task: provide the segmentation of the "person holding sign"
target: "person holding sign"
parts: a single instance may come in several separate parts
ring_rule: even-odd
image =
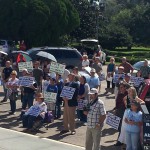
[[[58,88],[56,84],[56,79],[55,78],[51,78],[50,81],[50,83],[47,88],[46,92],[58,93]],[[55,113],[55,108],[56,100],[55,102],[51,102],[47,103],[48,110],[51,110],[54,117]]]
[[[86,82],[86,78],[83,76],[81,76],[80,79],[80,84],[78,96],[78,110],[77,111],[78,117],[82,123],[83,121],[84,125],[87,121],[87,116],[83,114],[83,108],[85,104],[89,102],[89,94],[88,94],[90,90],[90,88],[88,84]]]
[[[27,106],[27,104],[29,109],[32,105],[33,106],[34,97],[35,93],[37,90],[37,83],[35,81],[31,81],[34,82],[28,86],[21,86],[22,90],[23,98],[23,103],[22,101],[23,105],[22,103],[22,109],[25,110]],[[26,77],[31,77],[31,75],[27,70],[26,75]]]
[[[99,146],[101,137],[101,132],[104,122],[104,121],[106,117],[106,111],[104,105],[104,104],[98,97],[98,90],[96,88],[92,88],[89,93],[90,97],[90,103],[84,109],[84,114],[87,115],[87,122],[86,139],[85,150],[99,150]]]
[[[40,120],[44,120],[45,116],[45,115],[47,112],[47,106],[44,101],[44,98],[42,93],[38,93],[36,96],[36,100],[37,102],[31,107],[29,109],[23,116],[23,127],[28,129],[31,130],[32,130],[33,125],[34,123],[37,119]]]
[[[69,132],[69,128],[70,130],[72,135],[74,135],[76,133],[75,128],[75,116],[76,106],[78,105],[77,100],[79,88],[79,84],[76,82],[75,81],[75,75],[72,73],[68,75],[69,82],[64,85],[75,89],[75,91],[73,95],[72,99],[68,99],[65,97],[63,97],[64,103],[64,108],[63,119],[64,129],[59,133],[63,134]]]

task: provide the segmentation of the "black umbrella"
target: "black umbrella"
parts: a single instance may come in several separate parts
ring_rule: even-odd
[[[41,51],[36,54],[36,55],[47,59],[51,60],[55,62],[57,62],[56,58],[51,54],[50,54],[46,52]]]

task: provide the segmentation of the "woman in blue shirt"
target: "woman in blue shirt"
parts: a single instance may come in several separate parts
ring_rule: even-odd
[[[140,110],[140,103],[135,100],[134,99],[131,103],[131,109],[128,109],[126,110],[124,116],[125,114],[125,125],[124,129],[125,127],[126,143],[126,150],[137,150],[138,148],[138,143],[140,136],[140,127],[142,123],[142,112]]]

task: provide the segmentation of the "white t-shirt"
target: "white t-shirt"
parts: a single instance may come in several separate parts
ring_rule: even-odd
[[[85,67],[89,66],[89,60],[83,60],[82,63],[82,67]]]

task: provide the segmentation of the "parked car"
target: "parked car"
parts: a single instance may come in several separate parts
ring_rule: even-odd
[[[101,46],[99,45],[99,41],[95,39],[82,39],[81,41],[82,45],[82,49],[81,52],[82,52],[86,51],[89,57],[89,59],[92,59],[94,53],[96,53],[100,56],[97,57],[100,57],[100,60],[102,64],[105,64],[106,60],[106,55],[103,50]]]
[[[141,106],[143,113],[143,137],[141,141],[142,143],[141,142],[142,148],[144,150],[149,150],[150,148],[150,79],[148,79],[144,81],[140,86],[138,91],[138,95],[141,99],[145,101],[145,105],[141,105]]]
[[[6,52],[8,54],[14,50],[15,50],[15,43],[13,41],[9,40],[0,40],[0,51]]]
[[[69,68],[73,68],[74,66],[78,66],[80,70],[82,67],[82,56],[78,50],[74,48],[70,48],[66,47],[65,48],[61,47],[36,47],[38,48],[33,48],[27,51],[27,52],[33,60],[36,60],[37,58],[36,54],[40,51],[43,51],[51,54],[56,58],[58,63],[65,63],[68,69]]]
[[[133,72],[134,77],[138,71],[138,69],[139,71],[142,66],[143,66],[144,62],[145,61],[138,61],[140,62],[136,62],[133,66],[134,69]],[[150,61],[149,59],[148,64],[150,67]]]

